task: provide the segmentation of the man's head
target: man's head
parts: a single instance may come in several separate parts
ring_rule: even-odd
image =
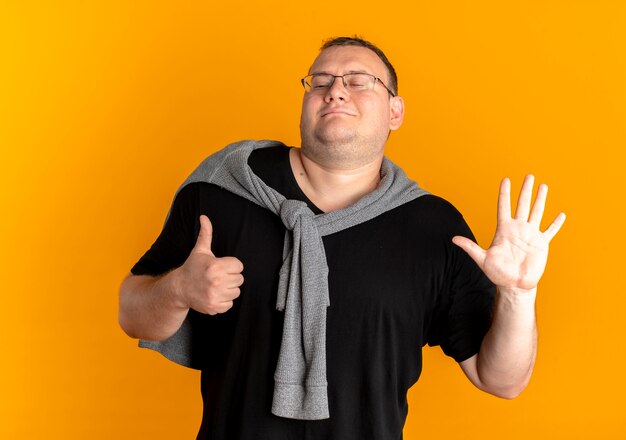
[[[399,128],[402,123],[404,112],[403,98],[396,96],[397,80],[395,71],[381,50],[372,44],[359,38],[342,37],[332,39],[324,43],[318,56],[313,63],[303,84],[305,88],[300,126],[303,154],[323,166],[345,169],[351,169],[382,160],[385,144],[391,130]]]
[[[324,42],[324,43],[320,49],[321,52],[331,47],[340,46],[355,46],[364,47],[374,52],[386,66],[387,72],[387,80],[386,84],[394,95],[398,95],[398,78],[395,69],[382,50],[370,42],[355,36],[353,37],[340,37],[332,38]]]

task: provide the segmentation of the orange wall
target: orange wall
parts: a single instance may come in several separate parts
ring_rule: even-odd
[[[396,66],[407,107],[405,125],[391,137],[388,154],[424,187],[451,200],[464,213],[483,245],[488,245],[494,227],[498,180],[511,175],[516,191],[524,174],[531,171],[551,186],[547,218],[566,210],[569,219],[554,243],[538,301],[540,349],[534,378],[525,393],[514,401],[499,400],[474,390],[454,362],[435,349],[427,349],[422,380],[412,389],[405,438],[534,439],[626,438],[624,353],[626,296],[623,292],[624,154],[626,139],[626,3],[622,1],[414,1],[396,5],[367,0],[360,3],[333,2],[309,9],[312,3],[289,1],[113,1],[5,1],[0,6],[0,201],[0,277],[3,286],[0,313],[0,438],[108,439],[193,438],[201,415],[197,373],[171,364],[152,352],[141,350],[117,327],[117,288],[123,276],[157,235],[176,187],[204,156],[229,142],[245,138],[276,138],[297,145],[301,89],[299,84],[324,37],[358,33],[382,46]]]

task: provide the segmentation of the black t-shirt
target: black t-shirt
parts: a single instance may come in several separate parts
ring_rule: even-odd
[[[489,325],[495,288],[468,256],[450,241],[455,234],[474,238],[462,217],[454,207],[439,197],[426,195],[361,224],[323,238],[329,269],[330,306],[327,317],[327,373],[330,419],[315,421],[304,421],[281,418],[271,414],[273,378],[281,342],[283,314],[275,309],[279,270],[281,266],[285,231],[280,219],[269,211],[211,184],[195,183],[184,187],[175,199],[163,231],[151,248],[132,269],[133,274],[159,275],[183,264],[194,245],[199,231],[199,215],[206,214],[213,224],[213,251],[216,256],[235,256],[243,262],[245,283],[232,309],[223,314],[210,316],[190,311],[193,345],[192,361],[202,369],[203,420],[197,439],[226,440],[400,440],[408,409],[406,393],[419,377],[422,364],[421,348],[426,344],[441,346],[445,353],[460,362],[477,353]],[[248,162],[257,175],[288,198],[306,201],[314,212],[320,212],[299,189],[290,167],[288,147],[274,147],[254,151]]]

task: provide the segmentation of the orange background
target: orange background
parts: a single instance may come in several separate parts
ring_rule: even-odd
[[[230,142],[246,138],[275,138],[297,146],[301,88],[297,80],[305,74],[324,37],[358,33],[381,46],[396,66],[407,107],[405,125],[390,138],[388,154],[425,188],[450,200],[464,213],[482,245],[488,245],[494,229],[497,189],[501,176],[512,176],[516,192],[525,173],[531,172],[551,187],[545,223],[563,209],[569,218],[554,242],[538,300],[540,352],[530,388],[512,402],[479,393],[438,348],[426,350],[423,377],[410,393],[410,412],[404,438],[531,439],[626,439],[626,395],[623,273],[624,235],[624,149],[626,145],[626,1],[412,1],[404,5],[373,1],[319,3],[290,1],[245,2],[75,1],[3,1],[0,6],[0,197],[0,272],[2,291],[0,314],[0,439],[175,439],[194,438],[200,416],[199,373],[174,365],[152,352],[140,349],[117,326],[117,289],[122,278],[158,234],[175,189],[204,156]]]

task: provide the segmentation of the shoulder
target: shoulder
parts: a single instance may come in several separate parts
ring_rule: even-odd
[[[177,192],[175,198],[175,203],[181,203],[188,204],[186,203],[197,204],[199,200],[205,199],[207,197],[216,197],[221,193],[228,193],[217,185],[206,182],[190,182],[182,185]]]
[[[460,215],[459,211],[454,207],[454,205],[447,200],[440,196],[433,194],[429,193],[424,195],[413,200],[415,204],[416,208],[421,209],[446,213],[457,215]]]
[[[425,194],[400,207],[403,212],[402,214],[410,216],[412,219],[421,223],[434,223],[438,224],[447,223],[456,223],[463,220],[463,216],[452,203],[441,197],[433,194]]]
[[[404,236],[407,241],[413,241],[433,243],[443,243],[447,246],[451,244],[451,238],[457,235],[472,237],[472,233],[463,216],[454,205],[442,197],[431,194],[426,194],[384,214],[379,217],[380,226],[384,228],[387,234],[395,234],[399,233]]]
[[[213,183],[203,182],[191,182],[180,187],[176,194],[173,206],[187,207],[199,212],[214,211],[230,211],[238,206],[246,206],[253,203]]]

